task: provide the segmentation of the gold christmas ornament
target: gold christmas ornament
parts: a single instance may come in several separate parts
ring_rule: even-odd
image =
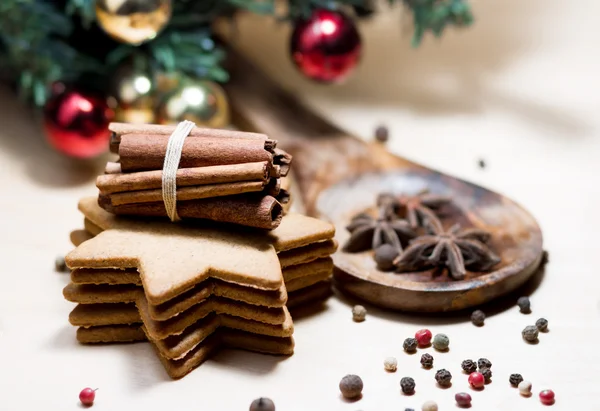
[[[170,92],[164,94],[160,99],[157,109],[157,121],[162,124],[170,124],[177,123],[184,120],[189,120],[194,122],[199,126],[214,128],[223,128],[227,126],[229,122],[229,107],[226,94],[222,88],[214,82],[202,80],[195,80],[182,82],[181,85]]]
[[[139,69],[139,65],[130,63],[126,63],[116,70],[112,78],[110,94],[117,101],[116,114],[116,121],[131,123],[150,123],[154,122],[154,94],[156,89],[155,84],[151,75],[147,70]]]
[[[167,24],[171,16],[172,4],[172,0],[96,0],[96,15],[99,26],[108,34],[112,37],[121,42],[133,45],[138,45],[154,38]]]

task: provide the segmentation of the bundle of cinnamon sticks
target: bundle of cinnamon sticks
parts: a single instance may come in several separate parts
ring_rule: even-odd
[[[184,143],[176,179],[177,212],[182,219],[191,218],[207,219],[273,230],[279,225],[283,212],[282,204],[289,202],[289,193],[281,187],[281,178],[288,175],[292,156],[276,147],[277,142],[262,134],[227,130],[207,129],[195,127],[190,133]],[[104,174],[97,178],[96,184],[100,192],[98,201],[101,207],[117,215],[168,216],[162,198],[162,171],[168,140],[176,126],[144,125],[113,123],[108,127],[112,133],[110,150],[120,156],[118,162],[108,162]]]

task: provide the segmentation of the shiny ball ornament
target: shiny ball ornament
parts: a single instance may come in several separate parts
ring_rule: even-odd
[[[166,26],[171,16],[172,6],[172,0],[96,0],[96,15],[99,26],[109,35],[118,41],[133,45],[138,45],[155,38],[160,31]]]
[[[107,126],[114,117],[114,112],[109,107],[105,98],[97,94],[72,88],[61,87],[55,87],[54,93],[46,103],[43,110],[45,131],[50,144],[59,151],[72,157],[81,158],[91,158],[108,151],[110,133]]]
[[[303,19],[296,22],[291,38],[291,55],[294,63],[303,74],[309,78],[319,82],[330,83],[340,82],[347,78],[359,61],[361,53],[361,39],[353,20],[340,11],[319,9],[314,11],[309,19]]]
[[[197,126],[213,128],[222,128],[227,126],[229,122],[229,107],[226,95],[223,89],[217,84],[210,81],[196,80],[190,81],[182,82],[179,87],[163,95],[158,103],[157,112],[157,121],[161,124],[173,124],[186,120],[193,121]]]
[[[154,110],[154,94],[156,90],[156,85],[150,73],[144,70],[137,69],[134,65],[126,64],[119,68],[112,77],[111,91],[110,94],[116,101],[116,121],[130,123],[153,123],[155,119]]]

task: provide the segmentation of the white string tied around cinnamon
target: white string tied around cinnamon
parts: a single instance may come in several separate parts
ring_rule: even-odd
[[[177,196],[176,177],[180,162],[183,147],[185,140],[191,131],[195,127],[195,123],[187,120],[179,123],[169,138],[164,160],[162,174],[162,197],[167,214],[171,221],[175,222],[180,220],[177,211]]]

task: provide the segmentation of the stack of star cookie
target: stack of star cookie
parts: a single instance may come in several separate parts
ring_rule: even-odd
[[[217,348],[224,345],[273,354],[291,354],[293,350],[293,324],[286,306],[288,300],[286,285],[290,288],[290,304],[296,306],[326,297],[330,291],[329,279],[332,271],[331,253],[336,249],[333,227],[325,222],[296,214],[287,214],[279,228],[266,234],[249,231],[235,231],[203,225],[185,225],[119,218],[101,209],[93,197],[80,200],[79,207],[85,217],[85,230],[74,231],[70,237],[77,248],[66,257],[71,271],[71,282],[64,290],[65,299],[78,304],[69,317],[70,323],[78,327],[77,339],[83,343],[139,341],[147,338],[153,344],[170,376],[178,378],[186,374],[202,362]]]

